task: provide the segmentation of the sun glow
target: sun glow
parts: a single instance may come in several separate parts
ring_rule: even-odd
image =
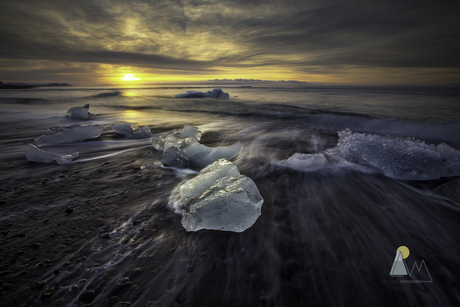
[[[121,78],[120,78],[121,80],[126,81],[134,81],[141,80],[141,78],[139,78],[135,77],[135,74],[126,74]]]

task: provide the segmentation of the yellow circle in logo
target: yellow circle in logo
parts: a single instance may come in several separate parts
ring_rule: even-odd
[[[408,248],[405,246],[401,246],[397,249],[397,251],[401,252],[403,259],[405,259],[409,256],[410,252]]]

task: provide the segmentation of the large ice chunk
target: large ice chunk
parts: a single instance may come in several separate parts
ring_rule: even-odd
[[[49,129],[50,134],[43,135],[35,139],[36,144],[40,146],[41,145],[63,144],[70,143],[81,142],[85,140],[99,137],[103,130],[103,126],[99,125],[94,125],[82,126],[78,124],[65,127],[54,127]]]
[[[198,142],[201,138],[202,133],[199,129],[190,126],[186,124],[182,130],[174,130],[171,132],[164,135],[154,137],[152,140],[153,147],[158,150],[167,151],[171,147],[182,148],[194,142]]]
[[[224,92],[219,88],[217,88],[210,91],[205,92],[195,91],[188,91],[185,93],[178,94],[174,97],[179,98],[203,98],[201,97],[208,98],[229,98],[229,94]]]
[[[44,162],[49,163],[55,160],[56,160],[58,164],[60,164],[71,163],[73,159],[77,157],[78,156],[78,152],[66,155],[57,154],[50,152],[45,151],[38,148],[34,145],[33,144],[29,144],[29,148],[25,153],[26,156],[29,161],[40,162]]]
[[[322,153],[312,154],[308,154],[296,153],[293,155],[284,162],[286,165],[295,169],[303,169],[307,168],[320,167],[328,163],[328,161],[326,157]]]
[[[141,128],[137,123],[126,123],[122,124],[112,124],[111,127],[114,130],[128,138],[147,138],[152,137],[151,131],[149,126],[145,126]]]
[[[183,150],[190,160],[193,165],[199,168],[205,167],[206,166],[217,160],[224,158],[229,160],[233,158],[241,152],[243,146],[241,142],[238,142],[229,146],[211,147],[206,146],[197,142],[194,142],[185,147]]]
[[[233,176],[237,176],[241,174],[235,164],[225,159],[221,159],[209,165],[200,171],[198,175],[180,186],[180,192],[182,203],[185,204],[198,197],[218,180],[224,177]]]
[[[90,104],[86,104],[85,106],[81,107],[73,107],[68,110],[66,114],[67,116],[68,117],[72,119],[87,119],[95,115],[91,113],[88,111],[90,106]]]
[[[184,228],[188,231],[197,231],[201,229],[242,232],[252,226],[260,215],[263,200],[255,184],[250,178],[243,175],[229,177],[224,177],[220,179],[197,198],[192,200],[184,209],[181,222]]]
[[[396,137],[357,133],[348,130],[339,132],[339,136],[338,147],[342,156],[346,159],[352,162],[370,166],[380,169],[384,174],[390,177],[407,180],[427,180],[460,175],[460,152],[445,144],[433,145],[429,145],[420,140]]]

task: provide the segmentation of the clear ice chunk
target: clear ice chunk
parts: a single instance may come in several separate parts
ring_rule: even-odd
[[[103,130],[103,126],[99,125],[94,125],[82,126],[78,124],[65,127],[54,127],[49,129],[50,133],[36,138],[35,139],[36,144],[40,146],[43,145],[63,144],[70,143],[81,142],[87,139],[91,139],[99,137]]]
[[[162,161],[165,166],[167,166],[179,168],[186,168],[189,166],[190,162],[188,158],[182,150],[178,148],[174,147],[171,147],[165,151],[162,157]]]
[[[87,119],[95,115],[91,113],[88,111],[90,106],[90,104],[86,104],[85,106],[81,107],[73,107],[68,110],[66,114],[66,116],[72,119]]]
[[[235,164],[225,159],[220,159],[202,169],[198,175],[180,186],[180,193],[183,206],[194,199],[198,197],[218,180],[224,177],[233,176],[237,176],[241,174]]]
[[[183,148],[192,143],[197,142],[201,139],[202,132],[198,129],[190,126],[186,124],[182,130],[174,130],[171,132],[160,136],[156,136],[152,138],[152,144],[154,148],[161,151],[167,151],[170,147]]]
[[[223,92],[220,88],[216,88],[211,91],[204,92],[196,91],[188,91],[185,93],[183,93],[175,95],[176,98],[203,98],[201,97],[208,98],[228,98],[230,97],[228,93]]]
[[[349,161],[373,167],[379,169],[387,176],[394,178],[406,180],[427,180],[460,175],[460,152],[445,144],[433,145],[429,145],[422,141],[409,138],[405,138],[358,133],[348,130],[338,132],[339,135],[338,148],[342,156]]]
[[[241,142],[238,142],[229,146],[211,147],[206,146],[197,142],[193,142],[185,147],[183,150],[190,160],[193,165],[199,168],[202,168],[208,165],[217,160],[224,158],[229,160],[233,158],[241,152],[243,146]]]
[[[197,198],[194,199],[184,208],[181,222],[184,228],[188,231],[196,231],[203,229],[238,232],[242,232],[252,226],[260,215],[263,200],[255,184],[250,178],[243,175],[229,177],[224,177],[220,179]]]
[[[284,162],[287,165],[295,169],[302,169],[322,166],[328,163],[328,161],[326,157],[322,153],[312,154],[308,154],[296,153],[293,155]]]
[[[28,144],[29,148],[25,153],[26,156],[29,161],[38,162],[43,162],[50,163],[55,160],[58,164],[62,164],[71,163],[73,159],[77,157],[78,156],[78,152],[66,155],[57,154],[39,149],[39,148],[32,144]]]
[[[112,124],[111,127],[114,130],[128,138],[147,138],[152,137],[151,131],[149,126],[145,126],[141,128],[137,123],[126,123],[122,124]]]

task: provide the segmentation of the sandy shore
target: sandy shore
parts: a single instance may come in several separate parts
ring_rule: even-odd
[[[334,301],[345,297],[356,299],[359,304],[371,303],[375,296],[383,299],[390,286],[395,294],[402,289],[387,284],[385,292],[381,292],[381,280],[387,278],[394,252],[392,242],[410,242],[413,253],[424,256],[438,281],[431,293],[433,298],[446,297],[446,292],[455,295],[455,278],[449,274],[459,269],[454,256],[453,237],[460,231],[456,225],[458,210],[441,199],[425,193],[450,179],[410,183],[422,192],[407,189],[395,181],[382,176],[358,175],[348,172],[333,175],[307,174],[258,164],[258,169],[265,169],[264,173],[248,173],[255,181],[265,201],[261,217],[254,226],[241,234],[213,231],[185,232],[180,223],[180,217],[166,207],[169,193],[184,177],[173,170],[160,166],[161,154],[152,148],[144,148],[101,159],[66,165],[32,163],[23,158],[11,159],[2,165],[0,232],[2,241],[0,253],[0,293],[3,306],[191,306],[268,306],[333,305]],[[445,230],[450,231],[442,243],[451,246],[450,252],[442,255],[431,254],[426,241],[432,231],[433,241]],[[409,294],[403,293],[388,299],[384,304],[392,304],[423,293],[424,287],[414,285]],[[369,261],[356,256],[374,244],[380,248],[381,253],[369,255]],[[346,188],[346,183],[353,187],[363,187],[363,200],[356,198],[353,191]],[[407,223],[400,228],[390,221],[401,214]],[[418,215],[429,218],[427,229],[419,229]],[[354,282],[368,290],[359,294],[353,294]],[[387,192],[378,190],[384,186],[395,195],[386,199]],[[400,197],[402,204],[393,206],[392,197]],[[407,203],[408,214],[397,207]],[[216,136],[210,135],[203,138],[211,143]],[[432,260],[439,256],[441,265]]]

